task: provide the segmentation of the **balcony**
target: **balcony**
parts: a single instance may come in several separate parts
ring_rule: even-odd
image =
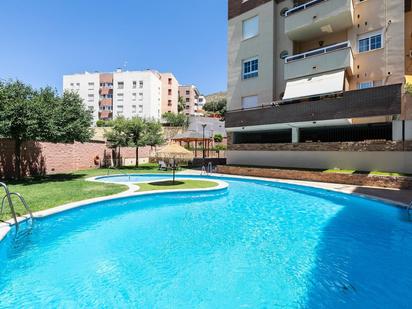
[[[287,11],[285,15],[285,32],[290,39],[296,41],[306,41],[332,33],[335,33],[352,27],[354,23],[354,9],[352,0],[313,0],[295,7]]]
[[[329,46],[328,46],[296,55],[290,56],[285,59],[285,67],[284,74],[285,80],[289,80],[306,76],[328,72],[341,69],[347,69],[349,74],[351,75],[353,71],[353,66],[354,60],[351,47],[349,42],[344,42]]]
[[[402,84],[395,84],[386,86],[343,92],[340,96],[332,97],[327,97],[320,100],[288,102],[283,101],[276,105],[266,105],[256,108],[240,110],[230,110],[225,114],[226,128],[239,128],[253,126],[294,123],[357,118],[381,116],[397,115],[401,113],[402,88]]]

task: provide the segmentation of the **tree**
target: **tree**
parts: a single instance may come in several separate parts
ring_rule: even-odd
[[[184,128],[188,127],[189,123],[189,117],[183,114],[165,113],[162,117],[167,124],[172,127],[179,127]]]
[[[144,135],[144,144],[145,144],[152,147],[152,148],[165,143],[165,141],[162,129],[162,125],[157,121],[149,121],[149,120],[145,122]]]
[[[220,134],[218,133],[214,135],[214,142],[219,143],[221,143],[223,140],[223,136]]]
[[[30,86],[18,81],[9,81],[5,82],[0,82],[0,136],[4,138],[11,138],[14,142],[14,156],[15,178],[21,178],[21,148],[23,143],[30,140],[35,141],[66,142],[78,141],[82,142],[86,141],[92,137],[93,132],[90,128],[92,123],[92,117],[90,112],[86,110],[80,97],[76,94],[71,94],[65,93],[61,98],[57,95],[56,91],[50,88],[35,90]]]
[[[220,99],[222,100],[208,102],[203,106],[203,110],[204,110],[211,113],[217,113],[221,115],[222,116],[224,116],[225,113],[227,108],[227,100],[225,99]]]
[[[104,135],[107,139],[109,146],[109,147],[114,149],[117,157],[120,158],[121,152],[121,147],[127,147],[129,144],[129,138],[127,134],[126,125],[127,120],[123,117],[119,117],[112,121],[112,126],[110,130],[106,131]],[[119,161],[118,159],[116,166],[120,166]]]
[[[185,104],[184,99],[182,96],[179,96],[178,101],[178,113],[182,113],[184,110],[186,106],[186,102]]]
[[[410,95],[412,95],[412,84],[410,83],[406,83],[405,88],[406,92]]]
[[[136,157],[136,161],[135,166],[138,167],[139,165],[139,154],[138,152],[140,147],[146,146],[144,133],[146,124],[145,123],[141,118],[137,117],[134,117],[126,121],[126,133],[128,137],[129,146],[135,147]]]

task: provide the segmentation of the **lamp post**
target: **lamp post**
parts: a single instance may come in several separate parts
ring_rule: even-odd
[[[202,129],[203,133],[202,135],[203,143],[202,147],[203,145],[203,163],[204,165],[205,157],[205,129],[207,125],[208,124],[202,124]]]

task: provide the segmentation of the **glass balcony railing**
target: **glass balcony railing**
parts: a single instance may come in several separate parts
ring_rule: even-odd
[[[291,9],[287,11],[286,11],[285,15],[286,17],[298,12],[306,9],[318,4],[322,2],[328,1],[330,0],[313,0],[306,3],[296,6]]]
[[[328,46],[303,53],[295,55],[290,56],[286,58],[285,59],[285,63],[288,63],[299,60],[304,59],[318,55],[324,54],[335,51],[344,49],[352,47],[349,41],[345,41],[347,42],[344,42]]]

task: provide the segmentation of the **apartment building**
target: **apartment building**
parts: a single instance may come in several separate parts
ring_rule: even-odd
[[[404,85],[412,69],[412,29],[411,0],[314,0],[308,1],[278,0],[229,0],[228,59],[228,111],[226,115],[226,126],[228,133],[228,164],[237,164],[305,168],[345,168],[361,170],[380,170],[412,172],[412,100],[405,92]]]
[[[172,73],[160,73],[162,85],[162,103],[161,110],[162,114],[169,112],[174,113],[178,113],[179,86],[178,81]]]
[[[149,119],[160,119],[162,114],[166,112],[177,112],[178,100],[178,82],[172,73],[160,73],[154,70],[138,71],[123,71],[119,69],[115,72],[109,73],[90,73],[86,72],[82,74],[66,75],[63,78],[63,89],[78,92],[85,104],[93,114],[94,123],[98,120],[110,120],[119,116],[123,116],[129,118],[136,116]]]
[[[182,99],[185,104],[185,109],[182,111],[187,115],[195,116],[199,115],[203,115],[201,113],[202,109],[199,105],[198,101],[200,96],[200,93],[196,86],[192,85],[180,85],[179,88],[179,95]]]

